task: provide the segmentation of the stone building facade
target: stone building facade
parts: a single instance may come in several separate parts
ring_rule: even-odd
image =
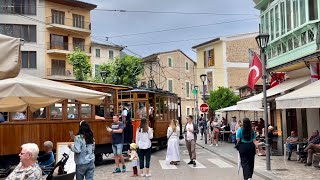
[[[143,87],[151,87],[160,89],[168,91],[177,94],[181,99],[181,106],[182,122],[185,123],[188,115],[195,115],[195,97],[192,93],[192,89],[194,86],[196,79],[196,63],[184,53],[179,49],[177,50],[156,53],[149,56],[143,58],[145,70],[140,80],[140,85]]]
[[[207,80],[205,84],[207,88],[205,90],[207,95],[211,90],[216,90],[219,86],[228,87],[237,92],[237,88],[247,84],[247,77],[249,70],[249,64],[252,58],[249,51],[258,53],[259,49],[255,40],[255,37],[259,34],[255,33],[248,33],[244,34],[226,37],[220,37],[200,44],[193,47],[197,52],[197,75],[203,74],[207,74]],[[202,85],[200,78],[197,78],[197,84]]]
[[[259,33],[247,33],[243,34],[225,37],[220,37],[191,47],[196,50],[197,54],[197,72],[196,84],[200,86],[199,91],[200,95],[198,99],[199,102],[202,102],[203,88],[204,88],[206,97],[210,95],[210,91],[215,90],[219,87],[227,87],[233,90],[237,95],[239,92],[239,88],[247,84],[249,69],[249,65],[253,57],[253,52],[259,53],[259,49],[256,42],[255,38]],[[243,118],[244,116],[249,117],[255,117],[253,111],[240,114],[233,114],[236,116]],[[205,86],[203,87],[201,79],[199,78],[200,74],[207,74],[207,79],[205,82]],[[227,116],[224,114],[217,118],[222,118],[222,116],[230,120],[231,116]],[[261,85],[261,80],[256,83]]]

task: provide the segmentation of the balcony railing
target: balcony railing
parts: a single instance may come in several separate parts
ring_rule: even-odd
[[[51,24],[56,24],[63,25],[71,27],[78,28],[82,29],[91,30],[91,23],[89,22],[73,19],[63,17],[59,16],[50,16],[46,18],[46,23]]]
[[[71,77],[73,76],[72,74],[72,70],[70,69],[60,68],[56,67],[58,68],[47,68],[46,71],[46,76],[62,76]]]
[[[47,43],[47,50],[61,50],[70,51],[74,51],[77,49],[75,48],[80,48],[80,50],[84,51],[86,53],[90,54],[91,52],[91,46],[88,46],[81,43],[75,43],[71,44],[73,43],[61,42],[53,42],[55,41]]]
[[[68,51],[69,50],[68,43],[64,42],[57,42],[53,41],[49,43],[48,44],[48,49],[53,49],[66,50]]]

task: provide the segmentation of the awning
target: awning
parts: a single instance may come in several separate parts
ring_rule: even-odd
[[[101,104],[105,98],[105,96],[111,96],[111,94],[96,91],[80,87],[67,84],[44,79],[20,73],[17,77],[13,78],[9,78],[4,80],[0,80],[0,112],[15,112],[24,111],[28,105],[32,111],[49,105],[59,101],[63,99],[74,99],[85,103],[97,105]]]
[[[233,111],[237,111],[237,105],[232,105],[234,106],[231,106],[214,111],[216,112],[224,112]]]
[[[0,34],[0,47],[1,51],[0,56],[0,80],[8,78],[12,78],[15,77],[19,74],[21,67],[20,49],[20,45],[21,39],[7,36]]]
[[[267,90],[267,97],[270,97],[284,92],[293,89],[297,89],[297,88],[305,86],[310,83],[310,78],[309,76],[307,77],[302,77],[293,79],[289,79],[276,86],[272,88]],[[262,105],[263,93],[259,93],[261,94],[258,94],[249,98],[238,102],[237,105],[238,110],[242,110],[255,111],[258,109],[262,109]]]
[[[299,89],[275,99],[276,101],[276,108],[278,109],[282,109],[303,108],[320,108],[320,82],[319,80]]]

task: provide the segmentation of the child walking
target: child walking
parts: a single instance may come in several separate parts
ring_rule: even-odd
[[[132,177],[138,176],[137,169],[139,157],[138,159],[137,148],[138,147],[137,144],[133,143],[131,143],[130,146],[130,151],[129,149],[128,153],[130,156],[129,160],[131,160],[133,170],[133,174]]]

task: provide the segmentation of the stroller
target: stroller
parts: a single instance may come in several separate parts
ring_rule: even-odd
[[[69,174],[68,175],[66,171],[64,171],[64,167],[69,157],[69,155],[65,153],[64,153],[62,158],[53,168],[45,169],[42,171],[48,172],[48,176],[47,176],[46,180],[73,180],[75,175],[75,172]],[[53,174],[56,168],[60,168],[58,170],[58,174],[57,176],[53,176]]]

